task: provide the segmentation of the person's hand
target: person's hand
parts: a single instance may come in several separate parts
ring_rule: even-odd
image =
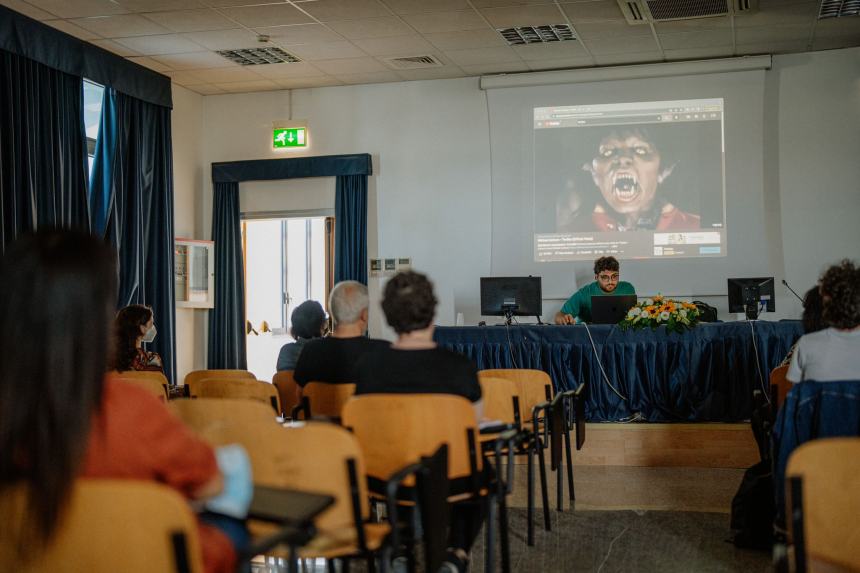
[[[568,325],[576,323],[576,318],[569,314],[565,313],[558,312],[555,317],[555,323],[559,325]]]

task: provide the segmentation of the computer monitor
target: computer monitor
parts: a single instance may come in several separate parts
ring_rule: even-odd
[[[730,313],[745,313],[748,319],[755,320],[762,308],[769,312],[775,312],[775,304],[774,281],[773,277],[762,277],[758,278],[727,278],[728,290],[728,304]]]
[[[480,284],[481,314],[485,316],[535,316],[539,318],[542,313],[542,302],[541,277],[481,277]]]

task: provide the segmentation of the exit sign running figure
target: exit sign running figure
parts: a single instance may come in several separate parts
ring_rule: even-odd
[[[302,147],[306,147],[307,143],[305,126],[295,128],[277,128],[273,129],[273,148]]]

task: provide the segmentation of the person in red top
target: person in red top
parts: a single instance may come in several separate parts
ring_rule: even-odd
[[[144,350],[142,344],[153,342],[157,333],[151,308],[143,305],[130,305],[123,308],[117,313],[114,325],[116,341],[115,361],[114,369],[120,372],[130,370],[163,372],[162,360],[159,354],[155,352]]]
[[[104,377],[113,344],[110,328],[116,294],[115,252],[100,239],[81,232],[48,229],[29,235],[8,246],[0,264],[0,395],[0,506],[12,499],[11,492],[24,485],[26,497],[23,523],[0,519],[0,571],[21,570],[28,559],[51,540],[67,506],[73,484],[78,477],[122,478],[158,481],[176,489],[190,499],[202,499],[221,491],[221,478],[212,449],[189,432],[158,400],[129,384]],[[214,527],[199,526],[205,569],[208,573],[233,571],[236,557],[229,538]]]

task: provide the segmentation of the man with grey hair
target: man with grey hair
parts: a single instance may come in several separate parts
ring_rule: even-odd
[[[368,324],[369,299],[367,287],[356,281],[342,281],[333,288],[329,297],[329,310],[334,321],[334,329],[330,337],[308,341],[304,346],[294,372],[295,381],[301,388],[310,382],[341,383],[355,383],[357,379],[355,368],[358,359],[366,353],[376,349],[388,347],[388,342],[364,337]]]

